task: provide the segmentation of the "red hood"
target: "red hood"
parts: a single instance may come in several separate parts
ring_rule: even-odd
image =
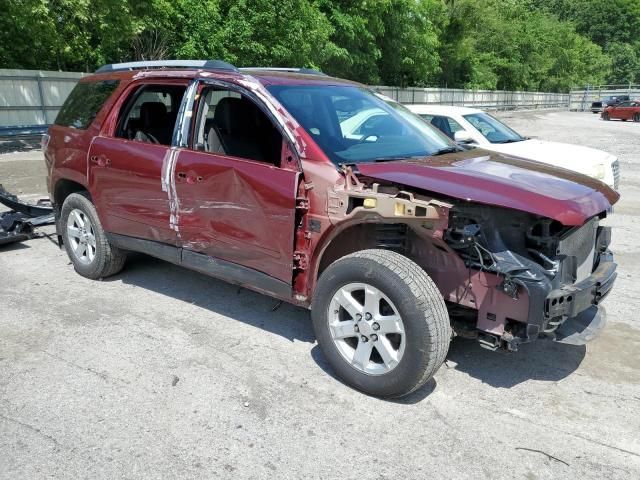
[[[582,225],[587,219],[608,209],[619,199],[619,195],[602,182],[574,172],[533,161],[507,156],[502,154],[476,149],[470,151],[420,159],[358,164],[357,168],[361,175],[375,179],[388,181],[464,200],[515,209],[554,219],[567,226]]]

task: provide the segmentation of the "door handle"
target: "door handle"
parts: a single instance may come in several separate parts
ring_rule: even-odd
[[[195,174],[196,173],[191,172],[187,173],[183,172],[177,172],[176,175],[179,181],[185,181],[190,184],[199,183],[203,181],[203,177]]]
[[[99,166],[103,167],[107,166],[111,164],[111,160],[106,157],[102,155],[98,156],[94,155],[90,157],[90,161],[93,163],[97,164]]]

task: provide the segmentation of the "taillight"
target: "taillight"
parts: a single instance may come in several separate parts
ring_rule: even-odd
[[[41,146],[42,150],[45,150],[50,140],[50,135],[45,133],[45,134],[42,135],[41,142]]]

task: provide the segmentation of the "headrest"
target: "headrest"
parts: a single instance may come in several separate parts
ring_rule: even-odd
[[[144,102],[140,108],[140,115],[142,123],[145,127],[161,127],[166,125],[167,121],[167,110],[165,104],[161,102]]]
[[[255,128],[258,117],[256,114],[256,107],[248,100],[242,98],[226,97],[220,100],[217,105],[215,110],[214,117],[215,124],[224,132],[228,134],[246,133],[251,132]]]

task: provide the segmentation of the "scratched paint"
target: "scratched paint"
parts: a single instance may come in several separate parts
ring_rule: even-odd
[[[169,221],[171,229],[175,231],[179,235],[180,233],[179,228],[180,202],[177,194],[175,180],[175,169],[176,163],[180,150],[174,147],[167,151],[163,160],[161,175],[161,179],[162,191],[167,193],[170,211]]]

